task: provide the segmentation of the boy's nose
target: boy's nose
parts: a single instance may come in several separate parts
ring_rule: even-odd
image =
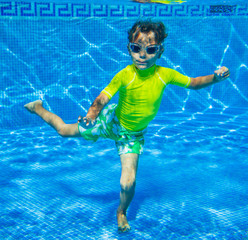
[[[145,58],[146,56],[146,52],[142,49],[140,52],[140,58]]]

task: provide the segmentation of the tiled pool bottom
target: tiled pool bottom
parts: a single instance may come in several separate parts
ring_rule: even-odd
[[[243,109],[236,109],[222,114],[216,113],[193,114],[187,113],[175,113],[160,115],[151,124],[147,134],[144,154],[141,156],[138,170],[136,194],[128,212],[128,217],[132,228],[131,232],[124,234],[118,234],[117,230],[115,212],[119,202],[119,194],[120,162],[113,142],[109,140],[101,140],[92,145],[81,139],[67,139],[59,137],[48,125],[42,125],[31,128],[11,130],[2,130],[0,134],[2,140],[0,168],[1,166],[0,180],[1,192],[0,239],[7,239],[149,239],[247,239],[247,216],[248,212],[247,201],[247,189],[248,151],[247,138],[248,128],[246,124],[247,111]]]

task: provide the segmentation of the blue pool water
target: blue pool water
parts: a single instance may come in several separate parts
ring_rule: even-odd
[[[182,4],[165,5],[159,4],[141,4],[122,1],[110,4],[105,3],[87,3],[62,1],[16,2],[7,1],[0,3],[0,103],[1,113],[0,120],[1,152],[0,167],[0,239],[70,239],[74,240],[85,239],[215,239],[248,240],[248,150],[247,135],[248,100],[247,67],[248,49],[247,42],[248,6],[242,1],[224,1],[222,6],[211,0],[199,5],[192,1]],[[115,212],[119,202],[120,164],[113,141],[101,140],[92,145],[81,139],[63,139],[37,117],[24,110],[23,105],[31,100],[42,99],[46,108],[59,115],[68,123],[75,122],[79,115],[84,115],[94,99],[118,71],[131,63],[127,50],[127,31],[138,18],[150,18],[163,21],[168,29],[169,35],[165,43],[165,52],[157,64],[172,68],[193,77],[212,73],[219,66],[225,65],[230,68],[231,76],[226,81],[198,91],[187,90],[173,86],[167,86],[159,113],[148,128],[144,153],[141,157],[138,171],[136,195],[128,211],[132,231],[125,234],[117,234]],[[116,96],[111,102],[118,101]]]

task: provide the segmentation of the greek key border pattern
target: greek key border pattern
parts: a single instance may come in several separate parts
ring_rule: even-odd
[[[248,5],[242,5],[224,6],[220,5],[216,6],[194,5],[176,5],[148,4],[118,5],[96,4],[85,4],[63,3],[51,3],[29,2],[7,2],[0,2],[0,17],[27,17],[70,18],[75,17],[79,18],[86,17],[125,17],[129,18],[148,17],[202,17],[243,16],[248,16]]]

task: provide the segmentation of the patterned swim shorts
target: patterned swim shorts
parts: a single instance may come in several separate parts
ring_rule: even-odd
[[[120,123],[116,116],[115,111],[117,104],[110,104],[102,111],[97,119],[96,125],[92,128],[88,129],[83,128],[79,123],[78,128],[81,135],[84,139],[96,142],[99,137],[113,139],[115,142],[119,155],[129,153],[134,153],[141,154],[143,153],[144,139],[144,134],[146,133],[146,129],[136,132],[125,129]]]

